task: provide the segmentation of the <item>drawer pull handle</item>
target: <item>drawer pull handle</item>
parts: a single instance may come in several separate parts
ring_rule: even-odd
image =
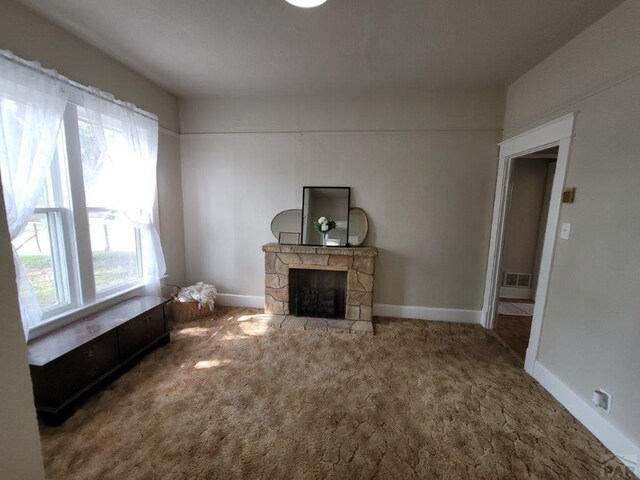
[[[93,357],[94,355],[94,351],[93,347],[92,347],[88,349],[86,353],[88,357]]]

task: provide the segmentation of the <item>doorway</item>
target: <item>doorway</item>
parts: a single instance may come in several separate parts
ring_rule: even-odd
[[[502,265],[507,229],[507,224],[516,160],[530,154],[535,154],[553,148],[557,148],[556,166],[552,181],[548,210],[541,249],[533,309],[529,338],[527,343],[524,368],[530,375],[534,376],[538,354],[538,349],[548,294],[551,274],[551,268],[556,245],[562,198],[569,157],[575,114],[571,113],[557,119],[513,137],[500,143],[500,149],[488,261],[482,315],[482,323],[485,328],[495,329],[497,325],[500,295]]]
[[[504,245],[502,254],[498,308],[494,331],[503,342],[508,347],[524,362],[532,325],[542,252],[559,146],[555,146],[514,158],[510,192],[508,199]]]

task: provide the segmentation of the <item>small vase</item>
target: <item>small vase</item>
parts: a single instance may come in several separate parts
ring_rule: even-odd
[[[323,243],[323,247],[326,247],[327,245],[327,233],[325,233],[322,235]]]

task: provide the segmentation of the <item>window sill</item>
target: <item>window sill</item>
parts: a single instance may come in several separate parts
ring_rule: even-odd
[[[29,330],[28,341],[30,341],[92,314],[116,304],[142,294],[144,288],[144,284],[139,284],[124,290],[122,290],[112,294],[98,298],[94,303],[69,310],[46,319],[43,323]]]

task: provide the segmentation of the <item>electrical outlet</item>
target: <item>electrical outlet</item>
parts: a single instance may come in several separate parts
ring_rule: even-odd
[[[602,389],[595,389],[592,398],[592,404],[597,407],[602,408],[605,412],[609,413],[611,408],[611,399],[612,399],[611,395]]]

